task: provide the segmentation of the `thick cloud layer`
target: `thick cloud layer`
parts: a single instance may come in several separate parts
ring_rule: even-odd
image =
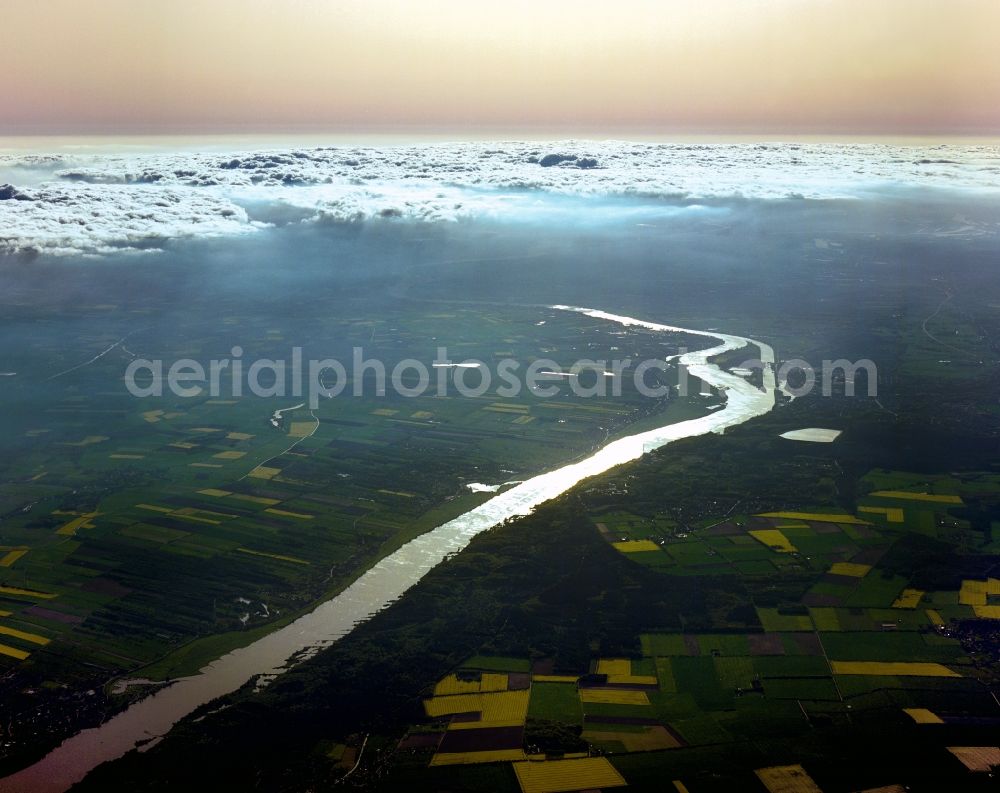
[[[600,197],[620,197],[653,207],[673,207],[747,199],[809,199],[862,197],[886,189],[924,187],[1000,191],[1000,146],[903,147],[880,144],[740,144],[694,145],[572,141],[555,144],[523,143],[469,143],[374,147],[341,147],[226,153],[180,152],[84,155],[0,154],[0,173],[13,183],[0,185],[0,252],[102,255],[125,249],[158,250],[170,238],[250,233],[270,222],[386,220],[449,221],[472,217],[523,219],[556,206],[572,212],[572,203]],[[31,183],[18,183],[18,177],[31,172]]]
[[[97,189],[89,185],[55,185],[23,190],[4,184],[0,189],[0,251],[17,252],[42,252],[59,255],[85,254],[100,255],[125,250],[158,250],[163,241],[172,237],[215,236],[253,231],[257,225],[250,222],[245,210],[222,197],[205,192],[174,187],[152,188],[146,186],[121,189]]]

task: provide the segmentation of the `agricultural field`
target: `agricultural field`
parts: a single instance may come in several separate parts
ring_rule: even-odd
[[[476,482],[498,489],[585,453],[638,422],[679,420],[704,413],[705,397],[649,400],[625,377],[620,396],[578,398],[564,382],[553,398],[497,396],[498,381],[479,397],[459,396],[448,378],[445,395],[379,395],[372,371],[348,382],[344,394],[309,407],[304,396],[254,396],[223,375],[218,395],[133,397],[121,382],[125,368],[135,358],[209,360],[230,356],[237,340],[244,359],[290,360],[292,342],[303,345],[302,357],[333,357],[351,363],[355,348],[387,364],[413,357],[430,368],[440,346],[455,360],[478,359],[490,366],[507,357],[524,367],[541,357],[566,366],[579,358],[664,357],[692,340],[649,334],[622,335],[589,318],[543,309],[499,310],[393,305],[346,305],[277,316],[241,313],[239,300],[176,310],[145,294],[118,302],[79,306],[70,319],[54,308],[17,306],[5,320],[10,331],[36,326],[10,366],[19,375],[4,382],[2,427],[12,451],[0,463],[0,682],[8,713],[23,713],[32,725],[13,731],[27,744],[48,733],[50,717],[64,729],[77,717],[85,722],[122,703],[103,695],[107,683],[124,674],[155,682],[192,673],[215,657],[261,636],[343,587],[365,568],[400,545],[491,497]]]
[[[733,327],[737,303],[755,305],[744,332],[782,341],[783,355],[879,357],[879,398],[846,399],[841,381],[830,398],[799,398],[723,434],[687,439],[587,481],[529,515],[484,533],[353,633],[257,690],[249,686],[183,721],[159,744],[96,770],[80,790],[148,789],[150,778],[190,787],[282,789],[289,775],[321,790],[343,776],[347,747],[369,745],[351,784],[384,791],[524,791],[524,785],[612,784],[612,778],[574,778],[575,761],[599,759],[633,790],[705,793],[791,789],[845,793],[905,786],[916,793],[989,790],[998,730],[1000,481],[996,460],[1000,413],[982,399],[999,384],[992,365],[956,365],[936,380],[940,355],[919,335],[929,314],[926,279],[880,289],[872,285],[873,264],[860,259],[827,274],[823,294],[855,294],[850,321],[831,304],[792,316],[796,302],[776,286],[727,281],[716,313],[699,310],[698,327]],[[150,590],[139,578],[175,545],[214,564],[256,565],[258,589],[224,590],[219,576],[190,583],[202,607],[206,587],[221,590],[212,607],[240,637],[271,624],[262,611],[294,613],[281,592],[305,592],[327,573],[335,553],[357,553],[325,587],[334,588],[380,553],[455,509],[487,497],[464,486],[505,483],[619,431],[663,418],[629,414],[609,428],[613,404],[586,411],[562,396],[545,407],[486,396],[473,400],[321,404],[316,421],[305,410],[291,411],[273,428],[267,408],[239,426],[223,422],[246,402],[198,406],[205,414],[167,418],[185,405],[149,405],[134,418],[136,439],[127,443],[98,427],[79,427],[61,452],[70,459],[132,454],[100,464],[139,467],[156,458],[140,437],[184,425],[219,431],[172,438],[192,485],[177,484],[163,468],[163,494],[140,486],[78,503],[44,502],[45,530],[108,578],[133,591],[106,590],[115,610]],[[398,352],[432,351],[446,327],[475,355],[537,356],[608,350],[627,341],[608,332],[590,349],[584,321],[507,307],[501,316],[484,303],[471,312],[436,304],[433,327],[399,317],[343,326],[345,343],[391,340],[414,333]],[[44,646],[6,635],[0,642],[29,657],[1,659],[7,670],[28,670],[81,627],[53,630],[17,621],[27,608],[57,612],[74,596],[40,570],[23,580],[17,572],[46,550],[15,532],[0,538],[5,553],[28,549],[0,572],[8,592],[0,623],[51,641]],[[189,668],[228,642],[214,635],[208,649],[179,641],[165,657],[160,626],[148,636],[155,671]],[[953,301],[982,324],[982,335],[960,335],[983,358],[1000,330],[1000,315],[967,292]],[[114,526],[115,536],[148,554],[143,564],[107,570],[113,547],[93,544]],[[782,437],[802,426],[843,430],[832,443],[806,443]],[[692,416],[705,401],[674,402],[664,409]],[[273,429],[280,437],[280,457],[262,446]],[[654,351],[660,341],[637,334],[635,344]],[[342,528],[337,542],[326,542],[330,525]]]
[[[947,498],[922,491],[913,499],[906,490],[863,496],[855,514],[803,509],[739,516],[691,530],[689,537],[677,537],[660,523],[618,511],[593,515],[596,538],[624,561],[681,580],[704,571],[693,552],[672,556],[675,546],[703,546],[714,575],[763,582],[777,577],[805,581],[798,599],[758,604],[742,629],[723,624],[710,631],[649,632],[635,636],[634,655],[592,657],[589,664],[570,670],[553,659],[534,659],[528,684],[528,659],[476,657],[439,682],[425,705],[427,717],[449,719],[444,732],[479,727],[484,743],[479,752],[429,755],[428,764],[511,762],[522,791],[541,789],[549,767],[568,757],[600,758],[629,779],[633,757],[647,753],[716,751],[764,735],[773,740],[858,720],[920,730],[948,724],[959,731],[976,722],[991,723],[999,718],[982,666],[956,636],[954,620],[992,618],[992,599],[1000,597],[1000,579],[958,578],[957,588],[928,590],[922,576],[900,576],[901,539],[923,535],[922,525],[969,529],[948,512],[964,506],[962,481]],[[801,764],[760,767],[753,772],[767,791],[822,791]],[[517,669],[528,711],[498,711],[497,703],[512,693],[467,693],[496,691],[508,678],[489,669]],[[727,544],[766,556],[771,565],[766,575],[738,568],[739,552],[729,555]],[[906,507],[877,509],[877,499],[905,499]],[[495,732],[497,726],[520,729],[521,745],[512,746],[515,734]],[[647,553],[673,557],[674,563],[649,564]],[[884,480],[886,473],[876,472],[862,481]],[[633,544],[653,543],[654,549],[632,550]],[[788,538],[793,544],[775,541],[772,533]]]
[[[584,757],[606,761],[629,786],[655,789],[653,768],[661,768],[676,790],[732,790],[811,791],[860,789],[866,772],[856,768],[854,788],[831,786],[831,768],[802,737],[813,733],[894,731],[893,745],[912,741],[932,756],[942,778],[964,785],[962,765],[942,758],[949,753],[981,769],[989,766],[966,745],[956,755],[940,741],[976,738],[988,746],[1000,713],[989,692],[996,679],[989,663],[971,649],[964,625],[989,624],[1000,593],[1000,579],[976,572],[991,569],[990,540],[962,516],[984,482],[984,477],[955,478],[947,485],[907,474],[875,470],[858,481],[873,492],[860,494],[852,512],[810,507],[736,514],[695,526],[621,510],[593,509],[585,519],[593,538],[628,569],[682,586],[694,576],[704,582],[740,581],[754,599],[753,612],[711,616],[712,627],[642,632],[623,644],[631,653],[598,655],[572,665],[561,657],[495,658],[477,655],[473,672],[468,662],[443,680],[450,686],[456,675],[479,674],[478,681],[462,685],[492,686],[505,669],[531,672],[521,758],[478,754],[480,764],[510,764],[516,784],[505,774],[503,790],[531,790],[534,770]],[[706,783],[705,762],[754,754],[736,787],[718,788]],[[962,554],[938,558],[938,570],[926,568],[920,559],[943,536]],[[762,541],[757,533],[779,531],[794,547]],[[768,565],[767,571],[740,566],[747,552]],[[746,747],[762,740],[773,746],[800,747],[772,753]],[[891,497],[880,484],[891,475],[897,484]],[[428,777],[462,786],[464,777]],[[905,502],[902,507],[881,507],[890,498]],[[425,769],[436,764],[429,752],[423,758]],[[633,549],[640,542],[656,547]],[[650,563],[653,553],[665,559]]]

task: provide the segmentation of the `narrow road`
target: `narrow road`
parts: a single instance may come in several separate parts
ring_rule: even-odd
[[[961,355],[968,357],[976,357],[969,352],[956,347],[945,342],[938,338],[928,330],[928,323],[936,317],[947,303],[951,301],[953,297],[953,293],[948,293],[944,299],[939,303],[934,312],[923,320],[921,327],[924,334],[930,339],[936,343]]]

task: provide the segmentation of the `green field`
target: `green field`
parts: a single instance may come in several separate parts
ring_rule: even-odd
[[[529,718],[534,718],[562,722],[566,724],[578,724],[582,722],[583,711],[576,686],[568,683],[541,683],[537,682],[532,685],[528,712]]]
[[[11,653],[0,653],[0,671],[8,682],[10,712],[42,713],[67,728],[59,712],[82,691],[99,690],[122,674],[161,680],[193,673],[217,656],[258,638],[335,593],[381,557],[490,497],[467,489],[469,482],[502,483],[523,478],[579,456],[630,427],[700,414],[698,398],[651,402],[625,381],[621,396],[579,398],[564,384],[554,398],[497,396],[498,382],[479,398],[451,396],[377,396],[373,376],[350,382],[344,396],[286,411],[276,427],[270,420],[275,409],[296,407],[305,398],[253,396],[221,377],[221,395],[133,397],[121,382],[134,346],[168,361],[184,357],[206,362],[227,353],[237,337],[247,358],[288,359],[292,343],[309,342],[302,355],[351,360],[355,346],[369,359],[433,361],[439,345],[448,345],[450,356],[494,362],[506,356],[526,363],[542,356],[566,365],[578,359],[581,337],[594,358],[662,355],[664,338],[637,336],[624,343],[606,325],[582,316],[542,309],[486,310],[381,302],[377,310],[361,299],[289,314],[195,301],[179,307],[146,291],[77,307],[71,315],[50,306],[18,307],[7,321],[10,328],[35,327],[18,354],[16,381],[5,382],[3,428],[9,452],[0,463],[0,549],[17,549],[0,572],[0,626],[52,639],[44,647],[10,636]],[[527,661],[472,661],[485,669],[527,671]],[[131,344],[74,369],[122,336]],[[93,714],[122,704],[116,699],[93,703]],[[669,345],[688,343],[680,334]]]

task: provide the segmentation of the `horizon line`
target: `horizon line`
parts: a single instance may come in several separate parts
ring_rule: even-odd
[[[778,141],[805,139],[828,139],[832,142],[845,139],[902,140],[955,139],[1000,142],[1000,129],[977,129],[961,128],[908,131],[868,129],[752,128],[730,129],[655,128],[650,126],[590,127],[582,125],[461,125],[402,124],[398,125],[334,126],[296,126],[277,128],[248,128],[237,126],[221,128],[202,128],[191,126],[125,129],[108,127],[80,128],[74,130],[42,128],[0,130],[0,141],[36,139],[94,139],[251,138],[312,137],[413,139],[424,138],[455,141],[491,139],[501,141],[536,140],[566,141],[571,140],[658,142],[667,142],[671,139],[745,139]]]

